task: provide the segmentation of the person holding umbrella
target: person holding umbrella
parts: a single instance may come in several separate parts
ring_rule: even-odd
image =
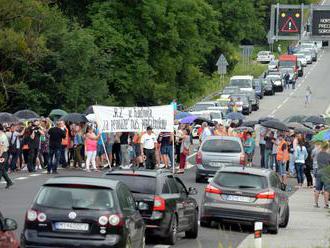
[[[244,149],[246,156],[247,162],[247,166],[252,166],[252,164],[255,148],[255,142],[253,138],[252,139],[252,134],[249,130],[247,133],[246,131],[246,140],[244,142]]]
[[[282,184],[283,182],[286,186],[287,185],[287,181],[286,164],[289,159],[289,154],[287,142],[285,140],[283,136],[283,134],[278,134],[278,139],[279,143],[277,148],[277,152],[276,159],[278,163],[278,172],[282,179]]]

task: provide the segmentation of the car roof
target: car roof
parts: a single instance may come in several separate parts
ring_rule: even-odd
[[[54,185],[73,185],[75,184],[93,186],[106,188],[113,189],[117,187],[117,186],[120,182],[116,180],[110,180],[98,177],[94,177],[76,176],[61,176],[59,177],[55,177],[48,180],[43,184],[43,186]]]
[[[245,173],[257,175],[262,176],[269,176],[272,172],[272,170],[268,169],[261,168],[257,168],[244,166],[226,166],[219,170],[221,172],[232,172],[236,173],[245,172]]]
[[[106,176],[111,175],[126,175],[131,176],[133,175],[151,177],[156,177],[159,175],[172,175],[172,173],[170,170],[164,169],[153,170],[143,169],[114,169],[114,170],[106,172],[104,175]],[[107,178],[106,180],[108,180]]]
[[[240,76],[234,76],[230,78],[230,80],[235,79],[253,79],[253,76],[249,75],[244,75]]]

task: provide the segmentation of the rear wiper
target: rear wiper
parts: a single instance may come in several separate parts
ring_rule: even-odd
[[[239,185],[238,188],[257,188],[254,186],[240,185]]]
[[[86,207],[72,206],[72,209],[75,210],[90,210],[91,208]]]

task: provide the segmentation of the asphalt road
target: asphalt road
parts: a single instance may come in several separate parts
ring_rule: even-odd
[[[261,101],[260,110],[252,114],[248,119],[257,119],[268,115],[283,119],[290,115],[303,114],[319,114],[324,113],[329,106],[330,78],[329,64],[330,58],[330,49],[323,49],[317,62],[306,68],[304,77],[299,79],[294,90],[290,89],[272,96],[267,96]],[[4,189],[5,185],[2,181],[0,184],[0,210],[6,217],[10,217],[17,220],[19,227],[17,231],[18,236],[23,227],[25,212],[29,207],[41,184],[47,180],[50,176],[41,172],[36,174],[28,175],[30,174],[22,172],[11,177],[15,178],[15,185],[8,190]],[[242,229],[234,225],[232,226],[226,226],[225,229],[217,228],[199,228],[199,238],[195,240],[187,240],[181,237],[175,247],[189,248],[230,247],[237,247],[239,243],[251,233],[251,230],[247,228]],[[187,186],[191,186],[196,187],[199,193],[195,198],[200,202],[202,193],[206,184],[196,184],[194,180],[194,167],[185,173],[182,177]],[[305,108],[304,105],[304,96],[307,85],[309,85],[313,92],[312,103]],[[88,174],[82,171],[72,170],[61,170],[60,175],[90,175],[101,176],[101,173],[96,173]],[[162,247],[157,239],[147,247]],[[192,157],[191,162],[194,162]]]

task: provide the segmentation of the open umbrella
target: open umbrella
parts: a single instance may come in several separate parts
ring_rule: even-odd
[[[21,110],[19,111],[18,111],[14,114],[17,118],[22,119],[37,119],[41,117],[38,114],[31,110]]]
[[[90,105],[86,110],[84,113],[86,115],[93,114],[94,113],[93,106],[94,105]]]
[[[242,120],[246,117],[241,113],[237,112],[229,112],[231,113],[227,114],[226,118],[232,120]]]
[[[254,129],[251,127],[243,126],[241,126],[234,129],[235,130],[239,132],[247,131],[254,132]]]
[[[94,114],[90,114],[86,115],[86,117],[87,118],[89,122],[96,122],[96,115]]]
[[[258,121],[244,121],[242,124],[242,126],[247,127],[255,128],[254,127],[257,123],[258,125]]]
[[[324,130],[313,136],[312,141],[316,142],[317,141],[322,141],[320,142],[326,141],[330,141],[330,129],[326,129],[328,130]]]
[[[305,117],[304,122],[310,122],[314,124],[325,124],[325,121],[323,117],[319,116],[310,116],[306,118]]]
[[[88,122],[88,120],[84,114],[76,113],[70,113],[60,118],[60,120],[62,120],[66,122],[79,123],[84,123]]]
[[[289,130],[287,126],[283,123],[275,120],[267,120],[269,121],[262,122],[261,125],[265,127],[274,129],[282,131],[287,131]]]
[[[66,115],[69,114],[65,111],[61,109],[54,109],[50,112],[49,116],[50,118],[55,119],[61,118],[61,117]]]
[[[192,124],[197,118],[197,116],[191,115],[192,116],[188,116],[180,120],[180,123],[185,124]]]
[[[259,125],[260,124],[263,122],[271,120],[278,121],[279,123],[279,119],[278,119],[271,117],[262,117],[264,118],[260,118],[258,121]]]
[[[294,131],[297,133],[308,134],[313,135],[314,133],[314,131],[306,127],[302,127],[300,128],[294,128]]]
[[[182,119],[188,116],[189,116],[193,115],[187,112],[177,111],[177,113],[175,115],[175,119],[178,120]]]
[[[291,116],[285,119],[284,122],[285,123],[294,122],[299,123],[303,123],[303,122],[306,117],[305,115],[293,115],[295,116]]]
[[[14,123],[19,121],[19,119],[14,115],[10,113],[5,112],[1,112],[3,113],[0,113],[0,123]]]
[[[202,117],[198,117],[192,122],[196,124],[202,125],[203,122],[205,122],[210,126],[214,126],[214,123],[210,120]]]
[[[306,128],[303,124],[296,122],[290,122],[286,124],[290,129],[302,128]]]

